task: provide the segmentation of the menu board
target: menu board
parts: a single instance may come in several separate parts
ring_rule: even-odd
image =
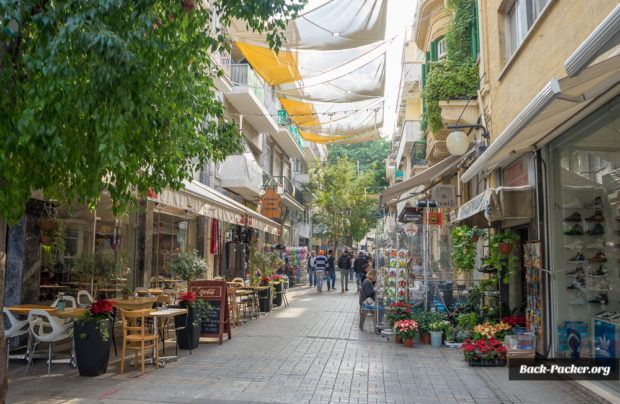
[[[229,339],[231,339],[231,333],[230,314],[227,293],[227,283],[224,281],[217,281],[199,280],[190,282],[190,291],[196,294],[197,299],[209,302],[212,308],[209,313],[209,319],[201,326],[201,337],[212,338],[219,338],[219,344],[223,344],[223,334],[227,333]]]

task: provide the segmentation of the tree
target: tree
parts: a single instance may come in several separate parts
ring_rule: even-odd
[[[334,162],[330,161],[324,165],[315,167],[311,174],[311,180],[309,186],[311,192],[316,195],[315,205],[318,209],[317,213],[313,216],[318,225],[321,226],[335,249],[340,241],[348,245],[361,240],[376,223],[377,203],[376,195],[372,194],[367,190],[373,185],[373,172],[369,171],[357,173],[356,163],[346,157],[338,157]]]
[[[390,142],[384,139],[379,139],[367,142],[349,145],[330,145],[328,150],[329,162],[334,163],[338,158],[346,156],[356,164],[359,160],[359,172],[371,171],[373,174],[373,183],[369,190],[374,193],[379,193],[388,186],[386,178],[385,161],[389,153],[391,145]]]
[[[223,105],[217,100],[213,82],[218,70],[210,58],[211,53],[226,49],[228,45],[223,31],[215,26],[213,16],[216,12],[222,25],[229,25],[232,19],[244,21],[249,28],[266,34],[271,46],[277,49],[282,45],[285,19],[297,16],[304,4],[304,0],[214,0],[207,2],[195,0],[0,0],[0,144],[0,226],[15,222],[23,215],[26,203],[35,189],[54,202],[95,205],[103,188],[111,194],[114,213],[121,213],[150,189],[156,192],[168,187],[176,189],[209,159],[217,161],[241,150],[241,136],[233,124],[223,120]],[[0,319],[0,363],[4,363],[4,328]],[[2,366],[0,373],[0,403],[4,398],[6,374]]]

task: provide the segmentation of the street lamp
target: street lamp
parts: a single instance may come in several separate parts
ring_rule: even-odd
[[[457,129],[482,129],[482,138],[489,139],[489,133],[484,125],[476,124],[471,125],[448,125],[447,128],[450,129],[456,129],[456,131],[451,132],[446,139],[446,146],[448,150],[451,155],[460,156],[464,155],[469,148],[469,139],[466,133],[465,133]]]

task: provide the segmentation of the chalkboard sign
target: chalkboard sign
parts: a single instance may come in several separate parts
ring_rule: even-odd
[[[219,343],[222,344],[223,340],[223,334],[227,333],[229,339],[231,339],[231,333],[230,316],[227,293],[227,283],[224,281],[194,281],[190,283],[190,289],[197,297],[197,299],[208,302],[212,307],[209,313],[209,318],[201,327],[201,337],[219,338]]]

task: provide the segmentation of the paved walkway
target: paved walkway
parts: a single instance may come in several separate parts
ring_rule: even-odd
[[[265,317],[233,329],[233,339],[221,345],[203,345],[190,356],[185,353],[179,361],[158,370],[150,367],[144,376],[134,371],[122,376],[117,374],[117,364],[112,364],[105,375],[95,378],[78,377],[77,371],[62,365],[55,365],[52,377],[45,376],[46,369],[41,360],[29,376],[23,376],[23,366],[19,363],[12,363],[12,383],[9,389],[8,403],[112,402],[121,403],[155,402],[159,403],[270,402],[302,403],[306,402],[395,403],[455,403],[460,402],[497,403],[582,403],[593,401],[570,383],[562,382],[509,382],[506,368],[470,368],[463,360],[459,350],[446,348],[436,349],[419,345],[410,349],[358,329],[356,293],[325,292],[319,295],[314,289],[301,288],[289,294],[290,308],[276,310]]]

